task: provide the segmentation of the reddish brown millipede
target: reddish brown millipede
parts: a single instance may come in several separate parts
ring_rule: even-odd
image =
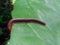
[[[13,22],[14,23],[18,23],[16,22],[21,23],[26,23],[24,22],[28,23],[32,22],[42,24],[40,25],[45,25],[45,23],[39,20],[32,18],[13,18],[15,19],[11,19],[8,24],[8,29],[11,30]]]

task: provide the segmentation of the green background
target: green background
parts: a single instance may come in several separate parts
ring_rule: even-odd
[[[60,0],[16,0],[15,4],[14,5],[14,9],[12,13],[13,18],[34,18],[44,21],[46,24],[46,26],[42,26],[42,25],[34,23],[24,23],[16,24],[18,23],[14,24],[13,25],[11,32],[11,37],[7,44],[8,45],[60,45]]]

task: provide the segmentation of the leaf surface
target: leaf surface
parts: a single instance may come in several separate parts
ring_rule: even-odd
[[[22,24],[24,23],[16,24],[18,23],[14,24],[13,25],[11,33],[11,38],[7,44],[8,45],[60,45],[60,0],[16,0],[13,13],[12,14],[13,18],[37,18],[35,19],[43,20],[46,24],[46,26],[43,26],[39,24],[31,23],[26,23]]]

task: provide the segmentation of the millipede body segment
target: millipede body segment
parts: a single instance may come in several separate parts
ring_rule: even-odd
[[[42,25],[46,25],[45,22],[32,18],[13,18],[15,19],[11,19],[8,24],[8,29],[11,30],[13,23],[32,23],[30,22],[34,23],[37,23]]]

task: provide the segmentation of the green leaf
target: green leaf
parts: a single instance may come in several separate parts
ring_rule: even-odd
[[[46,25],[47,26],[43,26],[39,24],[31,23],[26,23],[22,24],[24,23],[17,24],[13,24],[13,26],[11,32],[11,37],[8,43],[6,44],[9,45],[60,45],[60,0],[16,0],[13,13],[12,12],[13,16],[12,14],[13,18],[37,18],[37,19],[45,21]]]

